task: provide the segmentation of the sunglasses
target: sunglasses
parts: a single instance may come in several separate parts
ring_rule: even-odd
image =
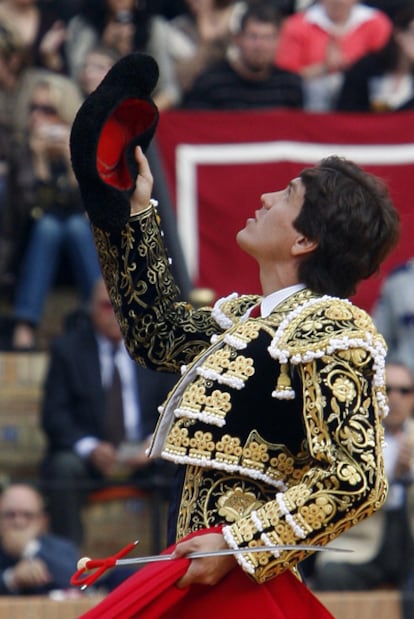
[[[389,394],[393,392],[396,392],[404,396],[409,395],[414,393],[414,387],[399,386],[395,386],[387,385],[386,388],[386,393]]]
[[[34,102],[32,103],[31,103],[29,107],[29,111],[32,113],[36,111],[40,112],[46,115],[56,115],[57,111],[55,107],[51,105],[43,104],[38,104]]]

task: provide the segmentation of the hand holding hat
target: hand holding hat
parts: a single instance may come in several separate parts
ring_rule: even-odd
[[[154,59],[147,54],[135,53],[124,57],[112,67],[96,90],[88,96],[77,113],[72,127],[70,142],[72,165],[80,190],[85,209],[94,225],[108,231],[121,229],[127,222],[130,214],[130,198],[135,189],[138,166],[134,152],[138,144],[144,152],[153,138],[158,122],[158,109],[151,98],[151,94],[158,80],[158,67]]]

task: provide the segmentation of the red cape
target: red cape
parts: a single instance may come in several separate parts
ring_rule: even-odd
[[[149,564],[125,581],[92,609],[81,615],[80,619],[192,619],[205,619],[231,617],[260,616],[275,619],[334,619],[330,613],[298,578],[288,571],[263,584],[258,584],[237,567],[233,570],[215,586],[194,585],[185,589],[178,589],[174,584],[187,570],[190,560],[184,558],[170,561]],[[221,530],[214,528],[197,532],[199,534]],[[169,554],[174,550],[174,545],[163,551]]]

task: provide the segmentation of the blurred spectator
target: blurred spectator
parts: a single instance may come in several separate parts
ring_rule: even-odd
[[[82,93],[86,97],[95,90],[111,67],[122,57],[114,48],[99,45],[89,50],[85,57],[84,62],[76,77],[76,81]]]
[[[32,89],[29,110],[29,123],[27,141],[22,147],[20,162],[21,182],[25,185],[33,219],[19,274],[13,312],[16,323],[12,344],[15,349],[31,349],[35,346],[36,328],[41,318],[46,298],[53,284],[63,250],[67,252],[82,299],[86,303],[89,298],[93,284],[100,275],[100,271],[89,222],[84,213],[77,184],[72,171],[69,148],[69,138],[71,123],[82,99],[77,89],[62,87],[62,77],[50,74],[42,77]],[[65,78],[68,85],[73,86],[72,82]]]
[[[231,39],[231,35],[236,25],[238,13],[243,9],[245,3],[232,0],[184,0],[188,10],[170,21],[171,28],[168,35],[170,49],[175,61],[177,78],[179,84],[183,92],[187,92],[193,84],[195,78],[215,63],[225,58]]]
[[[55,71],[66,72],[66,65],[64,57],[65,24],[51,7],[44,4],[39,4],[38,0],[1,0],[0,5],[0,19],[2,23],[10,25],[17,33],[25,50],[27,63],[39,67],[43,67]]]
[[[19,79],[24,67],[23,56],[23,50],[13,30],[0,23],[0,287],[2,291],[13,284],[12,264],[15,245],[13,241],[13,231],[6,229],[6,220],[10,212],[10,186],[13,167],[13,128],[11,111],[14,107]]]
[[[31,93],[35,83],[41,78],[52,76],[53,81],[58,83],[65,93],[63,98],[68,122],[73,120],[73,100],[81,101],[79,91],[66,76],[28,65],[26,61],[26,52],[14,30],[0,22],[0,133],[1,139],[0,150],[1,175],[0,182],[1,187],[0,228],[0,285],[3,291],[11,291],[15,282],[17,269],[21,259],[21,253],[26,241],[30,210],[33,206],[33,192],[28,182],[29,170],[23,165],[24,153],[27,148],[28,120],[28,111]]]
[[[327,111],[334,108],[337,94],[342,84],[343,72],[353,63],[367,53],[381,49],[388,41],[392,28],[391,21],[384,13],[353,0],[320,0],[303,12],[287,17],[282,28],[275,58],[279,66],[302,75],[305,81],[305,109],[312,111]]]
[[[72,542],[49,533],[48,519],[42,495],[32,486],[25,484],[12,484],[4,489],[0,497],[0,595],[25,595],[45,594],[56,589],[69,589],[70,579],[76,568],[78,557],[78,550]]]
[[[195,81],[192,87],[183,100],[182,107],[190,109],[215,109],[219,110],[282,107],[300,108],[302,104],[302,80],[298,75],[274,66],[273,60],[279,34],[280,16],[270,3],[251,5],[242,16],[238,33],[234,37],[234,54],[230,57],[206,70]]]
[[[403,361],[414,372],[414,259],[412,258],[389,273],[382,283],[379,296],[372,310],[372,317],[377,328],[383,335],[388,346],[388,361],[396,359]]]
[[[151,15],[145,4],[136,3],[135,0],[84,0],[83,7],[68,23],[66,42],[66,50],[71,77],[76,77],[88,51],[99,43],[113,48],[123,56],[135,51],[145,52],[153,56],[159,65],[160,76],[154,94],[154,100],[160,110],[164,110],[176,105],[179,99],[179,90],[176,79],[174,65],[168,46],[168,39],[167,34],[168,24],[166,19],[156,15]]]
[[[341,111],[381,112],[395,110],[406,109],[413,106],[414,96],[414,3],[395,14],[392,35],[387,45],[378,52],[366,55],[345,72],[344,81],[337,103],[336,108]]]
[[[386,367],[386,387],[389,400],[389,414],[384,418],[385,438],[384,456],[385,470],[389,484],[388,496],[385,505],[376,513],[340,536],[338,545],[353,551],[346,563],[341,553],[319,553],[316,558],[314,584],[315,590],[368,590],[384,585],[401,587],[407,575],[414,547],[413,536],[414,515],[410,510],[409,496],[412,492],[414,469],[414,423],[412,418],[414,405],[414,376],[408,367],[398,363],[388,363]]]
[[[81,545],[83,538],[81,508],[90,492],[108,481],[115,483],[126,480],[149,489],[156,483],[166,484],[167,493],[173,464],[147,459],[145,450],[158,418],[158,407],[175,382],[177,377],[142,368],[132,361],[125,348],[117,321],[103,280],[99,280],[94,288],[89,315],[80,320],[57,339],[52,348],[49,368],[45,384],[43,405],[42,424],[48,440],[48,449],[42,472],[48,492],[53,531],[66,536]],[[116,369],[120,372],[121,386],[116,418],[121,424],[120,432],[115,428],[107,428],[106,415],[110,399],[109,390]]]

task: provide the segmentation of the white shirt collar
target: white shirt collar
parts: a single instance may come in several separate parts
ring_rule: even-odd
[[[261,317],[267,317],[272,312],[275,307],[288,297],[297,292],[305,288],[305,284],[297,284],[282,289],[274,292],[262,298],[261,303]]]
[[[363,23],[372,19],[375,10],[371,7],[360,4],[356,4],[352,9],[347,23],[340,28],[341,33],[344,34],[355,29]],[[319,4],[317,4],[310,7],[305,13],[305,19],[309,22],[317,25],[326,32],[334,34],[337,29],[336,24],[330,20],[324,7]]]

